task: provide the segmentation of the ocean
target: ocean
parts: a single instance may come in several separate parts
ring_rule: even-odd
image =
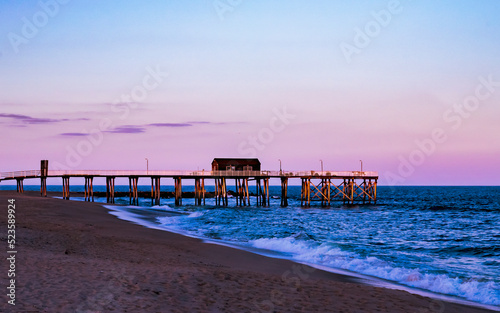
[[[117,198],[116,202],[126,206],[106,205],[116,216],[153,228],[163,229],[275,257],[285,258],[335,271],[340,270],[375,278],[398,285],[493,306],[500,306],[500,187],[379,187],[377,205],[345,206],[341,203],[334,203],[330,208],[323,208],[316,202],[309,208],[300,207],[300,186],[289,186],[289,206],[285,208],[280,207],[280,186],[270,186],[271,202],[269,207],[248,206],[236,207],[234,198],[230,198],[228,207],[217,207],[212,199],[207,199],[206,206],[198,207],[194,205],[194,199],[183,199],[183,206],[174,207],[174,199],[161,199],[161,206],[151,206],[151,199],[140,199],[139,206],[130,206],[128,198]],[[83,191],[83,186],[71,186],[71,191]],[[116,191],[128,191],[128,186],[117,186]],[[49,190],[60,191],[62,186],[49,186]],[[183,191],[192,191],[195,187],[183,185]],[[95,186],[94,191],[105,191],[105,186]],[[150,186],[139,186],[140,191],[150,191]],[[161,191],[174,191],[172,186],[164,186]],[[35,186],[25,186],[25,190],[37,190]],[[106,198],[96,198],[97,202],[105,202]],[[6,190],[11,186],[1,186]],[[255,204],[253,196],[250,201]]]

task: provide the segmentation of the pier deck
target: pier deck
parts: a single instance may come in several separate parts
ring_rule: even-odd
[[[310,206],[312,201],[320,201],[322,206],[329,206],[332,200],[340,200],[347,204],[361,203],[365,204],[376,203],[377,197],[376,193],[378,176],[378,172],[356,171],[259,171],[231,170],[209,171],[179,171],[169,170],[161,171],[145,170],[52,170],[42,169],[36,170],[9,172],[0,173],[0,181],[17,180],[17,192],[24,192],[23,183],[25,179],[41,179],[41,196],[47,196],[46,183],[47,178],[62,178],[63,199],[70,199],[70,178],[85,177],[85,201],[94,201],[93,178],[106,178],[107,203],[114,203],[115,185],[115,179],[120,177],[129,179],[129,198],[131,204],[138,204],[138,178],[151,178],[151,197],[154,204],[160,205],[160,182],[162,178],[169,178],[174,180],[175,186],[175,205],[182,205],[182,180],[194,179],[195,191],[195,205],[205,205],[205,179],[211,179],[215,180],[215,200],[217,205],[228,206],[227,181],[234,179],[236,190],[236,204],[243,206],[250,205],[249,181],[255,181],[256,192],[255,197],[256,205],[269,206],[269,179],[274,178],[281,180],[281,205],[285,207],[288,205],[288,180],[293,179],[300,179],[302,183],[301,192],[301,206]]]

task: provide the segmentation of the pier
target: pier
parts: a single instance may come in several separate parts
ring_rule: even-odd
[[[152,204],[160,205],[160,194],[161,178],[174,179],[174,189],[175,205],[181,206],[183,196],[182,187],[183,183],[187,181],[194,181],[194,193],[195,205],[206,205],[206,193],[205,184],[206,180],[213,180],[215,187],[214,199],[217,206],[229,206],[227,181],[235,181],[235,202],[237,206],[249,206],[253,203],[258,206],[269,206],[270,201],[269,186],[270,179],[278,179],[281,183],[281,206],[288,207],[288,186],[290,180],[301,180],[301,206],[310,207],[313,202],[318,202],[324,207],[330,206],[333,201],[340,201],[345,204],[375,204],[377,200],[377,184],[378,172],[356,171],[273,171],[260,170],[260,163],[256,166],[227,166],[225,170],[221,170],[213,164],[212,171],[175,171],[129,170],[125,171],[115,170],[48,170],[48,160],[41,160],[41,170],[20,171],[0,173],[0,181],[17,180],[17,192],[24,193],[24,179],[40,179],[40,192],[41,196],[47,197],[47,178],[62,178],[63,199],[70,199],[70,178],[85,178],[84,201],[94,201],[94,179],[105,179],[106,185],[106,197],[107,203],[115,203],[115,178],[127,178],[129,182],[129,198],[130,204],[138,204],[138,182],[140,178],[151,179],[151,194]],[[244,159],[213,159],[217,160],[246,160]],[[249,193],[254,189],[255,194]]]

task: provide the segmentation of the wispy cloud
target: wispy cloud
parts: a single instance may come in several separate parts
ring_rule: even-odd
[[[109,133],[134,134],[141,133],[145,133],[148,128],[173,128],[192,127],[198,125],[219,125],[230,124],[232,123],[220,122],[198,121],[190,121],[192,122],[172,123],[154,123],[138,125],[124,125],[116,126],[104,132]],[[58,134],[61,136],[70,137],[75,137],[86,136],[90,133],[83,132],[67,132]]]
[[[163,127],[189,127],[193,125],[190,123],[150,123],[152,124],[148,124],[145,126]]]
[[[124,133],[128,134],[137,133],[141,133],[145,132],[145,128],[143,126],[137,125],[121,125],[123,126],[118,126],[106,131],[106,132],[111,133]]]
[[[0,118],[10,119],[13,120],[18,121],[24,124],[41,124],[56,123],[69,121],[88,120],[90,120],[87,118],[81,118],[71,119],[65,118],[59,119],[47,118],[43,118],[33,117],[26,115],[14,114],[0,113]]]
[[[62,133],[59,135],[64,136],[69,136],[69,137],[73,136],[77,137],[75,136],[86,136],[90,134],[86,133],[72,132],[67,132],[69,133]]]

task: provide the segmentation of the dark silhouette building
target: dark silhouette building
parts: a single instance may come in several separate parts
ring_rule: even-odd
[[[237,171],[261,171],[261,165],[260,161],[256,158],[214,158],[212,165],[212,171],[224,171],[228,170]]]

